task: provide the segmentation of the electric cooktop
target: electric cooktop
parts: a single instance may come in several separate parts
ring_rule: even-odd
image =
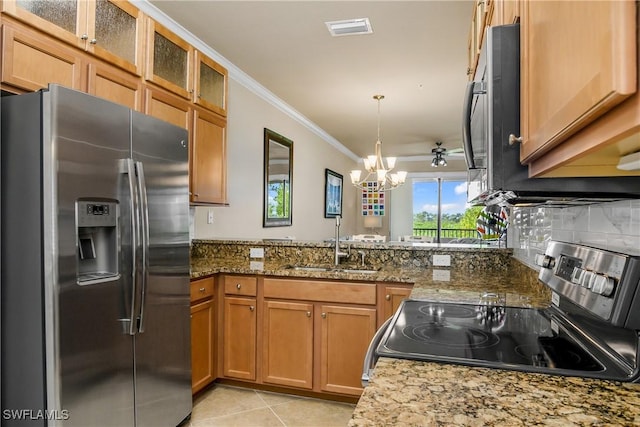
[[[575,244],[551,241],[544,255],[540,254],[536,260],[540,268],[539,280],[552,290],[551,304],[545,309],[506,306],[504,295],[480,292],[478,304],[466,304],[407,299],[403,301],[393,318],[376,334],[365,359],[365,371],[373,358],[369,355],[419,360],[443,362],[526,371],[627,381],[640,381],[640,257]]]
[[[531,371],[566,370],[593,372],[603,372],[607,370],[616,370],[616,366],[606,367],[594,357],[594,349],[588,350],[569,334],[557,318],[547,310],[498,306],[442,303],[405,299],[394,321],[383,338],[376,352],[379,356],[398,357],[412,359],[454,362],[478,366],[490,366],[509,367]]]

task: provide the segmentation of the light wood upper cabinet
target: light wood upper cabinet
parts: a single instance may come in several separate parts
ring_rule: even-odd
[[[472,19],[469,33],[468,44],[468,63],[467,74],[470,80],[472,80],[474,76],[483,42],[486,27],[490,24],[494,6],[494,0],[476,0],[473,5],[474,9],[472,15]]]
[[[199,51],[195,51],[194,82],[194,102],[216,113],[226,117],[227,113],[227,81],[228,73],[226,69]]]
[[[190,201],[194,204],[210,203],[215,204],[225,204],[227,200],[227,184],[226,179],[227,175],[226,162],[226,120],[214,114],[195,109],[194,114],[194,123],[192,135],[192,148],[190,152]]]
[[[129,74],[124,73],[110,65],[99,62],[88,63],[87,74],[87,84],[85,91],[92,95],[97,96],[128,107],[137,111],[143,111],[143,93],[141,80]]]
[[[533,161],[560,144],[623,101],[637,90],[636,23],[636,2],[626,1],[575,2],[565,1],[528,1],[521,3],[521,132],[523,140],[521,148],[521,159],[525,164]]]
[[[191,99],[193,90],[192,65],[194,50],[190,44],[154,20],[150,18],[147,21],[147,52],[145,79],[154,83],[186,99]]]
[[[494,7],[491,19],[490,26],[514,24],[520,21],[520,5],[525,0],[494,0]]]
[[[185,100],[174,96],[159,89],[149,87],[145,89],[145,102],[144,113],[168,122],[180,127],[190,130],[191,126],[192,109],[189,103]]]
[[[2,26],[2,66],[1,77],[2,83],[24,90],[35,91],[46,87],[50,83],[55,83],[78,90],[82,89],[83,63],[81,52],[56,42],[55,39],[42,35],[20,24],[10,23],[5,19]]]
[[[143,14],[134,6],[126,1],[97,0],[88,4],[87,16],[88,16],[87,50],[92,53],[120,67],[137,75],[142,75],[142,69],[144,57],[144,23]]]
[[[2,1],[2,11],[65,42],[98,56],[121,68],[138,75],[142,73],[144,31],[142,13],[129,2],[118,0],[35,1]]]

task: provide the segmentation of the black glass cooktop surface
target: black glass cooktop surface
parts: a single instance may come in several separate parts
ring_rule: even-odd
[[[557,370],[564,370],[596,373],[606,371],[605,367],[566,331],[550,311],[530,308],[445,303],[405,300],[386,332],[376,352],[378,356],[459,363],[479,366],[496,367],[545,372]]]

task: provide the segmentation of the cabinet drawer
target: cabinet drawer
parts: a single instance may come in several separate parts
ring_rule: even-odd
[[[214,292],[214,281],[213,277],[195,280],[190,283],[190,298],[191,302],[192,302],[212,297]]]
[[[224,276],[224,283],[225,293],[235,295],[256,296],[257,280],[255,277],[247,276]]]
[[[376,304],[376,285],[372,283],[346,282],[334,282],[311,280],[296,280],[286,279],[264,278],[264,298],[293,299],[311,301],[318,301],[363,304]]]

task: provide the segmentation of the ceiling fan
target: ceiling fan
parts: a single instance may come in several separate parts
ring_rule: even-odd
[[[444,144],[440,141],[436,142],[436,147],[431,150],[431,152],[434,156],[430,166],[434,167],[443,166],[447,166],[447,162],[444,155],[450,156],[454,156],[459,153],[463,153],[463,149],[459,148],[448,150],[441,145]]]

